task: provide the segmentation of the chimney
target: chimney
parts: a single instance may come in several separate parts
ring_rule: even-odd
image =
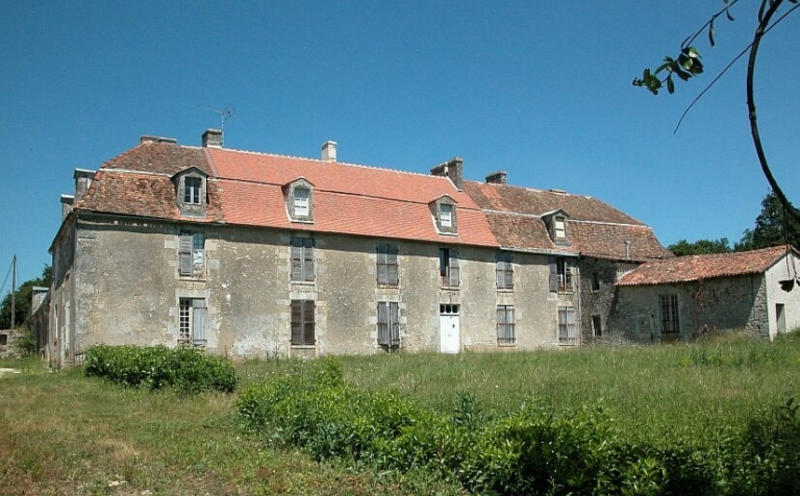
[[[74,197],[71,195],[62,194],[60,197],[62,214],[62,222],[68,216],[72,209]]]
[[[625,259],[630,259],[631,257],[631,241],[629,240],[625,240]]]
[[[163,143],[176,144],[178,139],[174,138],[149,135],[141,135],[140,138],[140,144],[145,143]]]
[[[437,176],[449,177],[459,191],[463,190],[463,160],[459,157],[454,157],[448,161],[440,164],[430,169],[430,174]]]
[[[337,162],[337,142],[329,140],[321,145],[321,160],[328,162]]]
[[[485,178],[485,183],[503,184],[507,184],[507,172],[503,170],[499,170],[489,174]]]
[[[208,128],[202,135],[202,147],[215,147],[222,148],[223,144],[223,140],[222,131],[219,129]]]
[[[75,188],[74,201],[79,201],[88,191],[92,183],[95,171],[77,168],[74,170]]]

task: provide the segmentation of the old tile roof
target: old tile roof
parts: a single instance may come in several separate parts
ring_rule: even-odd
[[[466,181],[464,185],[465,192],[479,205],[488,219],[493,232],[499,243],[504,247],[529,250],[571,252],[593,257],[617,260],[643,261],[671,257],[671,253],[660,244],[649,226],[611,206],[595,198],[562,192],[546,191],[500,184]],[[541,217],[558,210],[562,210],[569,215],[568,230],[569,245],[561,246],[553,243]],[[626,241],[630,241],[630,254],[626,257]]]
[[[645,263],[633,271],[627,274],[617,282],[618,286],[652,285],[695,281],[720,277],[762,273],[785,255],[787,250],[784,245],[768,248],[744,252],[685,256]]]
[[[200,222],[212,222],[436,242],[488,246],[498,246],[485,217],[467,194],[458,191],[448,178],[356,165],[225,149],[186,147],[171,143],[145,142],[103,164],[96,174],[88,193],[74,205],[77,210]],[[207,214],[205,218],[181,217],[171,176],[192,165],[209,174]],[[302,176],[314,185],[313,199],[314,223],[292,223],[288,218],[282,186]],[[457,205],[458,234],[438,234],[428,203],[444,195],[452,197]]]

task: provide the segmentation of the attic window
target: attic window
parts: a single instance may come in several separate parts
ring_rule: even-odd
[[[554,222],[554,228],[555,238],[558,240],[566,240],[566,223],[564,217],[555,217]]]
[[[184,203],[191,204],[200,205],[201,203],[202,179],[198,177],[185,177],[184,192]]]
[[[284,186],[287,211],[292,222],[296,222],[313,223],[313,184],[308,181],[305,178],[301,177]]]
[[[176,189],[176,201],[180,209],[181,216],[204,217],[206,214],[207,192],[207,176],[205,172],[194,166],[190,166],[176,174],[173,179]]]
[[[457,234],[457,217],[455,200],[446,195],[444,195],[433,202],[432,203],[432,212],[434,216],[437,230],[443,234]]]
[[[453,206],[449,204],[442,204],[440,207],[440,213],[439,220],[441,228],[452,228],[453,224],[452,220],[452,216]]]

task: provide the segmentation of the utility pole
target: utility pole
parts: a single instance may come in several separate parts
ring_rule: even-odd
[[[14,254],[12,258],[12,275],[11,298],[11,324],[10,328],[13,329],[15,328],[15,294],[16,272],[16,255]]]

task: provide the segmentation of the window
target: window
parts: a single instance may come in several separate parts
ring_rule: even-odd
[[[566,223],[564,217],[554,217],[554,232],[556,240],[566,240]]]
[[[291,280],[297,282],[309,282],[314,281],[315,277],[314,272],[313,238],[309,238],[293,237],[291,241]]]
[[[550,257],[550,292],[572,292],[572,264],[566,257]]]
[[[396,246],[391,244],[386,244],[377,246],[377,284],[382,285],[397,286],[399,278],[398,273],[398,251]]]
[[[202,179],[198,177],[184,177],[184,203],[188,204],[199,205],[201,204],[202,183]]]
[[[600,282],[599,273],[595,270],[592,274],[592,278],[591,287],[592,291],[596,291],[600,290]]]
[[[442,204],[440,207],[440,226],[443,228],[452,228],[452,216],[453,206],[449,204]]]
[[[515,326],[514,307],[510,305],[497,305],[497,339],[499,345],[515,345]]]
[[[671,334],[675,334],[679,333],[678,302],[677,295],[673,294],[671,295],[661,295],[660,298],[662,333]]]
[[[400,346],[399,319],[399,304],[396,302],[378,302],[377,309],[377,324],[378,344],[383,347],[390,348],[396,348]]]
[[[559,344],[577,344],[577,339],[575,319],[575,311],[574,307],[558,307]]]
[[[294,189],[294,208],[293,217],[297,218],[300,217],[308,217],[310,212],[309,203],[309,189],[299,187]]]
[[[513,269],[511,259],[511,255],[508,253],[499,253],[497,257],[496,268],[496,283],[498,289],[513,289]]]
[[[312,300],[291,300],[291,344],[294,346],[315,346],[315,302]]]
[[[4,333],[2,334],[0,334],[0,346],[4,346],[7,345],[8,337],[8,335]]]
[[[179,328],[178,343],[191,343],[197,346],[205,345],[206,341],[205,326],[206,305],[205,299],[199,298],[180,298],[179,303]]]
[[[179,275],[187,277],[200,277],[204,276],[205,265],[204,260],[204,242],[205,238],[203,233],[189,233],[183,232],[179,238]]]
[[[453,248],[439,248],[439,262],[441,285],[447,287],[459,287],[459,270],[457,250]]]
[[[437,230],[441,233],[450,233],[455,234],[457,231],[457,217],[455,201],[447,195],[444,195],[431,203],[432,212],[434,215]]]
[[[592,315],[591,319],[593,334],[596,338],[602,336],[601,315]]]

